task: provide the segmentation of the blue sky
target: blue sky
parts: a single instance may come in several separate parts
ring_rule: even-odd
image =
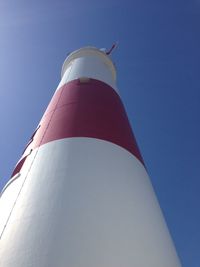
[[[200,20],[200,0],[146,0],[120,1],[104,0],[100,1],[92,0],[45,1],[1,0],[0,5],[0,117],[1,124],[0,139],[0,188],[5,184],[27,141],[37,125],[59,81],[62,63],[69,52],[86,45],[110,48],[114,41],[119,41],[119,47],[113,54],[113,59],[117,66],[118,76],[118,85],[125,106],[154,187],[181,260],[184,267],[200,267],[200,261],[199,251],[200,245],[200,196],[199,192],[200,184],[200,127],[199,123],[200,105],[200,62],[200,36],[199,32]]]

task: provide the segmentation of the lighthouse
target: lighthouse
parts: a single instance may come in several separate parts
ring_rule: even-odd
[[[116,85],[116,69],[108,53],[94,47],[84,47],[69,54],[62,67],[61,80],[42,118],[31,137],[14,169],[10,179],[2,191],[0,201],[0,266],[5,267],[173,267],[181,266],[174,246],[149,178]]]

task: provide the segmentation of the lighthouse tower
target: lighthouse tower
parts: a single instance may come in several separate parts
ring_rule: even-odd
[[[84,47],[70,54],[63,64],[61,81],[51,101],[38,126],[26,146],[22,156],[16,165],[11,178],[2,191],[0,202],[0,266],[5,267],[173,267],[180,267],[180,263],[146,170],[116,86],[116,70],[109,56],[105,52],[93,47]]]

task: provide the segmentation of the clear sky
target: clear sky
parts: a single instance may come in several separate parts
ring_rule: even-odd
[[[0,120],[1,124],[0,139],[0,189],[6,183],[28,140],[38,123],[59,81],[62,64],[67,54],[78,48],[88,45],[110,48],[114,41],[119,41],[119,47],[113,54],[113,59],[117,66],[118,76],[118,86],[131,123],[154,187],[181,260],[184,267],[200,267],[200,167],[200,68],[200,0],[106,0],[53,0],[38,0],[22,1],[0,0]]]

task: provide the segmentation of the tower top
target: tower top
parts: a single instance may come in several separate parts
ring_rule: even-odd
[[[95,47],[87,46],[74,51],[75,52],[70,53],[64,62],[62,68],[61,74],[61,78],[62,78],[66,70],[72,61],[77,58],[94,56],[99,57],[109,68],[112,74],[114,82],[116,79],[116,69],[110,57],[103,51]]]

